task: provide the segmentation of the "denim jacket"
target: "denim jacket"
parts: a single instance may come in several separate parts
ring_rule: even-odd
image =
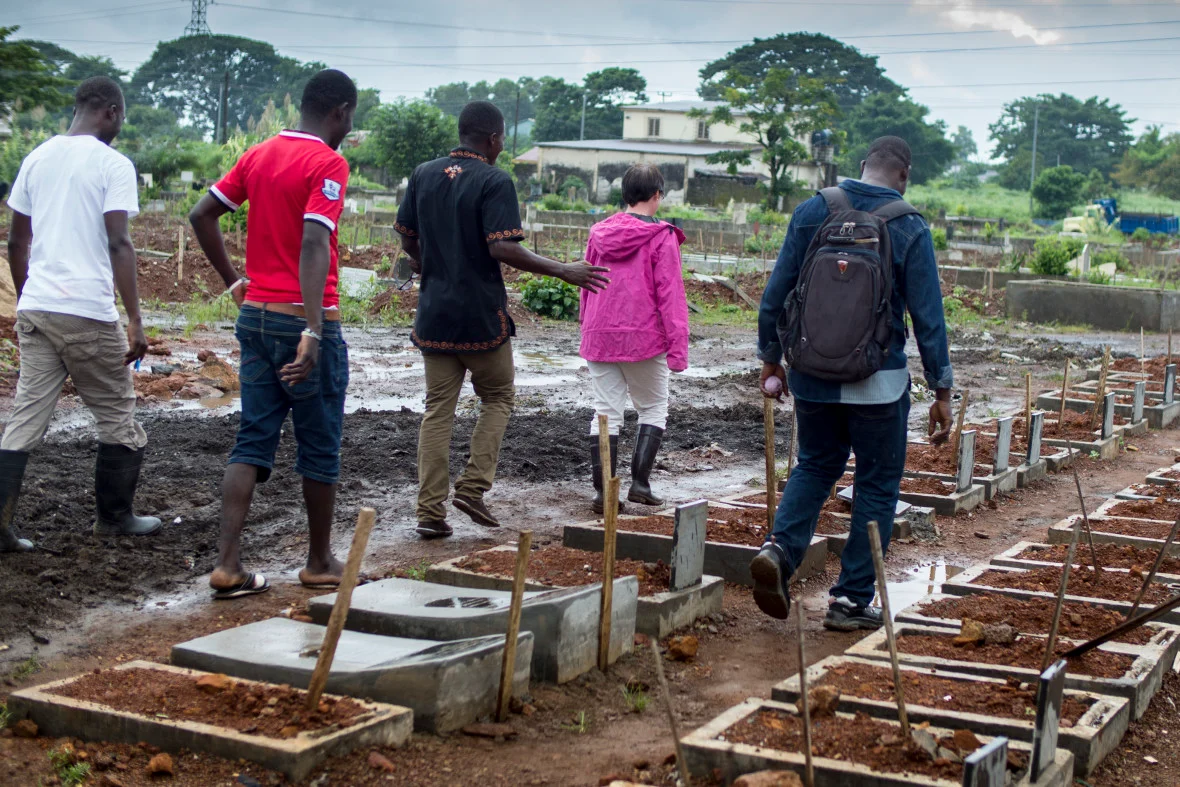
[[[892,303],[893,337],[881,370],[864,381],[843,384],[822,380],[791,369],[788,384],[796,398],[821,403],[882,404],[897,401],[909,386],[905,349],[907,335],[904,316],[908,307],[928,386],[932,389],[953,387],[953,379],[938,271],[929,227],[920,215],[907,215],[889,223],[894,270]],[[763,294],[759,315],[758,355],[765,363],[781,363],[784,354],[775,328],[788,296],[795,288],[810,241],[829,215],[824,199],[817,195],[796,207],[774,269]],[[870,211],[901,196],[897,191],[849,179],[841,184],[856,210]]]

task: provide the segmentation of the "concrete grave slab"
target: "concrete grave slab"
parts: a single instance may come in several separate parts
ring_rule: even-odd
[[[985,488],[980,484],[973,484],[965,490],[949,492],[945,495],[926,494],[903,492],[899,495],[902,499],[914,505],[932,508],[938,515],[949,516],[954,516],[974,510],[985,501]]]
[[[1171,668],[1174,659],[1160,658],[1166,651],[1145,649],[1140,647],[1118,643],[1105,643],[1099,649],[1132,658],[1133,662],[1123,676],[1112,678],[1094,677],[1072,673],[1067,675],[1066,684],[1067,689],[1128,698],[1130,702],[1131,720],[1137,720],[1145,713],[1152,697],[1159,689],[1166,671]],[[898,653],[900,663],[917,667],[1004,679],[1011,676],[1024,682],[1035,683],[1040,673],[1039,669],[1034,669],[969,661],[970,653],[965,651],[962,659],[949,659],[905,653]],[[846,650],[844,655],[889,662],[889,654],[885,631],[881,629],[870,634]],[[956,632],[947,628],[895,622],[895,633],[898,639],[910,634],[954,637]]]
[[[1150,428],[1156,430],[1162,430],[1172,425],[1180,416],[1180,402],[1174,402],[1167,404],[1151,405],[1145,406],[1145,416]]]
[[[345,630],[342,634],[326,687],[331,693],[405,705],[413,710],[415,728],[436,733],[457,729],[495,710],[504,643],[504,635],[466,639],[446,643],[381,636]],[[306,688],[313,672],[326,627],[282,618],[270,618],[172,646],[171,661],[179,666]],[[519,696],[528,692],[533,634],[520,632],[513,693]]]
[[[1058,746],[1074,754],[1074,776],[1085,777],[1092,773],[1106,756],[1116,749],[1127,729],[1130,721],[1129,701],[1125,698],[1069,690],[1066,696],[1089,705],[1089,709],[1074,726],[1060,728]],[[922,706],[907,701],[906,708],[911,724],[928,723],[950,729],[968,729],[975,733],[990,736],[1004,736],[1016,741],[1032,743],[1035,721]],[[897,702],[868,699],[842,693],[837,711],[853,714],[863,712],[873,717],[893,720],[897,718]],[[836,655],[828,657],[808,668],[808,687],[821,686],[831,670],[855,664],[888,667],[880,661]],[[900,667],[904,677],[908,672],[947,680],[994,685],[998,691],[1007,684],[1002,679],[922,668],[907,665]],[[793,705],[799,698],[799,679],[796,675],[772,687],[772,700]]]
[[[1043,441],[1048,446],[1067,449],[1071,447],[1076,450],[1088,455],[1094,456],[1101,461],[1110,461],[1118,458],[1119,452],[1120,435],[1114,434],[1107,438],[1098,438],[1088,441],[1073,440],[1067,441],[1054,438],[1047,438]]]
[[[669,589],[674,592],[688,589],[701,583],[704,573],[707,516],[709,504],[705,499],[692,503],[675,507],[673,541],[670,562],[670,578]]]
[[[1108,499],[1097,508],[1091,516],[1123,518],[1136,518],[1113,513],[1112,509],[1125,501],[1116,499]],[[1171,524],[1173,520],[1153,519],[1137,518],[1141,521],[1154,522],[1166,522]],[[1170,501],[1180,496],[1180,493],[1165,492],[1165,494]]]
[[[833,555],[841,556],[850,534],[851,522],[851,514],[837,514],[831,514],[831,516],[845,523],[846,532],[839,534],[825,534],[821,536],[827,540],[828,551]],[[895,541],[913,538],[913,529],[911,521],[907,519],[895,519],[891,539]],[[922,509],[913,506],[910,511],[921,510],[930,511],[932,521],[934,512],[930,509]]]
[[[764,770],[787,770],[802,775],[805,768],[805,757],[801,752],[776,750],[726,741],[721,738],[727,729],[764,710],[772,710],[797,716],[798,712],[794,705],[759,699],[750,699],[728,710],[681,740],[687,766],[692,775],[704,777],[718,772],[727,785],[742,775]],[[855,763],[821,757],[813,757],[814,787],[960,787],[962,783],[905,773],[881,773]],[[1060,748],[1056,753],[1053,766],[1035,783],[1029,782],[1027,777],[1012,783],[1015,787],[1068,787],[1072,782],[1074,769],[1073,754]],[[1022,742],[1012,740],[1008,745],[1014,750],[1029,754],[1032,747]],[[927,730],[937,737],[948,737],[953,733],[949,729],[931,727]],[[852,718],[852,714],[838,713],[839,718]],[[991,738],[981,738],[985,744]]]
[[[458,589],[453,586],[396,578],[374,582],[358,587],[354,592],[346,624],[349,629],[379,635],[423,640],[446,641],[489,636],[502,636],[507,629],[511,591]],[[562,684],[597,667],[600,584],[592,586],[526,593],[522,605],[521,630],[533,633],[532,676],[535,680]],[[314,622],[326,625],[336,598],[336,593],[311,599],[307,605]],[[612,651],[612,662],[621,655],[622,651]]]
[[[169,752],[189,751],[211,754],[231,761],[246,760],[283,773],[296,782],[304,780],[315,767],[328,757],[342,756],[356,749],[381,746],[399,747],[409,738],[413,727],[413,713],[408,707],[358,700],[369,712],[347,728],[301,733],[289,740],[242,733],[230,728],[178,719],[150,717],[114,709],[99,703],[64,697],[53,692],[78,680],[77,676],[15,692],[8,697],[7,706],[15,721],[28,718],[36,723],[42,735],[129,744],[146,743]],[[116,670],[150,670],[199,678],[207,673],[143,661],[136,661],[117,665]]]
[[[1017,556],[1027,551],[1048,550],[1054,545],[1035,542],[1022,541],[991,559],[991,565],[1001,567],[1024,569],[1030,569],[1046,567],[1061,567],[1061,562],[1035,558],[1022,558]],[[1154,580],[1166,584],[1173,584],[1180,583],[1180,575],[1161,573],[1157,573]],[[1079,550],[1075,558],[1075,564],[1087,565],[1090,559],[1088,551],[1079,542]],[[1104,567],[1103,570],[1120,573],[1129,573],[1129,569],[1121,568]]]
[[[1149,485],[1145,484],[1128,486],[1114,494],[1114,499],[1119,500],[1154,500],[1163,494],[1167,494],[1165,486],[1151,486],[1145,489]],[[1145,491],[1155,492],[1155,494],[1144,494]]]
[[[1016,468],[1017,472],[1017,488],[1022,489],[1027,488],[1032,484],[1047,478],[1049,471],[1049,465],[1046,459],[1043,458],[1032,464],[1022,464]]]
[[[991,500],[1000,494],[1015,490],[1018,486],[1018,468],[1010,468],[997,473],[993,472],[986,475],[977,475],[972,477],[972,482],[983,487],[985,501]],[[943,474],[924,472],[906,472],[904,477],[917,478],[925,478],[952,483],[956,483],[958,479],[953,476]],[[990,466],[977,464],[976,468],[984,467],[990,469]]]
[[[1158,550],[1164,546],[1166,536],[1159,538],[1151,538],[1133,535],[1127,535],[1118,531],[1119,521],[1127,518],[1119,518],[1091,515],[1089,518],[1095,544],[1111,543],[1132,545],[1140,548]],[[1081,519],[1080,515],[1073,515],[1051,526],[1048,533],[1048,543],[1053,544],[1069,543],[1075,520]],[[1169,555],[1180,555],[1180,543],[1174,542],[1169,549]],[[1152,520],[1139,520],[1131,519],[1132,522],[1149,522]]]
[[[1162,486],[1180,486],[1180,478],[1169,478],[1165,476],[1169,473],[1176,473],[1180,474],[1180,464],[1175,464],[1169,467],[1160,468],[1148,474],[1145,478],[1145,482]]]

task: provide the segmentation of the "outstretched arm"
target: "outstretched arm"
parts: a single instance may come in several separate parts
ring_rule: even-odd
[[[497,261],[526,272],[555,277],[592,292],[597,292],[606,286],[610,280],[604,274],[608,272],[608,268],[577,263],[564,264],[531,252],[519,242],[510,240],[494,240],[489,245],[490,253]]]

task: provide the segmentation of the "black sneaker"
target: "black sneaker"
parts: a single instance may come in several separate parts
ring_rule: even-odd
[[[822,625],[827,629],[846,632],[861,630],[877,630],[883,625],[882,609],[878,607],[868,605],[862,606],[857,606],[846,597],[829,600],[829,608]]]
[[[778,619],[788,619],[790,608],[789,581],[792,572],[787,570],[788,565],[785,554],[780,546],[772,542],[766,542],[758,554],[751,562],[750,569],[754,584],[753,597],[759,609],[769,616]]]

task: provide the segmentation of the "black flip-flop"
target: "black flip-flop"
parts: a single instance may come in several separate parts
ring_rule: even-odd
[[[263,574],[247,573],[246,577],[239,583],[227,588],[215,589],[213,595],[214,600],[226,600],[264,593],[272,589]]]

